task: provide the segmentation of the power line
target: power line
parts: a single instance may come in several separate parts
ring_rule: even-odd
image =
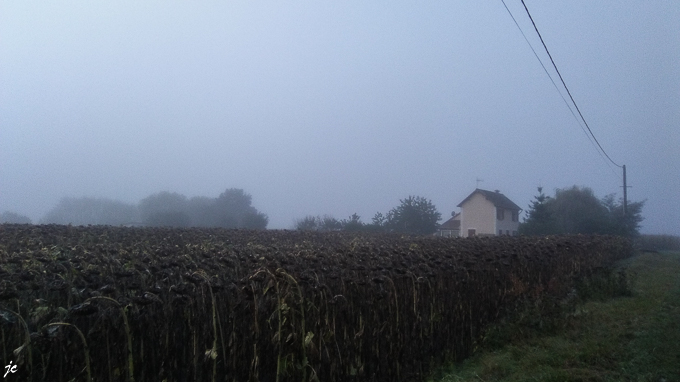
[[[596,149],[600,155],[602,155],[597,148],[593,140],[586,130],[581,121],[576,115],[573,110],[573,109],[566,99],[553,79],[553,78],[543,63],[541,59],[538,55],[533,46],[507,6],[504,0],[501,0],[505,8],[527,43],[546,74],[562,99],[569,110],[579,125],[586,136]]]
[[[621,176],[616,173],[598,147],[593,139],[584,126],[581,120],[576,115],[573,109],[557,85],[536,51],[512,13],[506,4],[504,0],[501,0],[505,8],[520,32],[548,77],[563,101],[578,124],[581,129],[594,147],[596,151],[605,162],[613,173],[618,176]]]
[[[537,27],[524,1],[525,0],[521,0],[525,10],[531,21],[533,25],[535,30],[539,37],[543,46],[549,57],[561,81],[577,111],[584,123],[586,127],[602,152],[608,158],[611,163],[620,168],[622,168],[622,166],[613,161],[603,148],[593,133],[582,114],[571,94],[552,57]]]

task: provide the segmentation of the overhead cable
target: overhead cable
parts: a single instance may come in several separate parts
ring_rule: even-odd
[[[552,76],[549,72],[526,35],[510,10],[504,0],[501,0],[505,8],[520,32],[548,77],[563,101],[578,124],[597,152],[615,175],[620,177],[620,175],[612,168],[610,163],[598,147],[593,139],[584,126],[583,123],[576,114],[571,106],[564,96],[562,92],[555,82]]]
[[[603,148],[593,133],[588,124],[577,105],[557,67],[546,45],[535,23],[524,1],[525,0],[521,0],[525,10],[531,21],[533,25],[535,30],[539,37],[543,46],[551,61],[561,81],[577,111],[584,123],[586,127],[597,144],[597,145],[611,163],[620,168],[622,168],[622,166],[613,161]]]

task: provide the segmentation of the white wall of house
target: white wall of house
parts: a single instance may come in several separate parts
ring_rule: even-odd
[[[457,230],[452,230],[452,236],[450,237],[463,237],[462,230],[462,225],[459,225]],[[458,215],[454,215],[454,220],[456,220],[461,221],[461,217],[462,218],[460,213],[456,214]]]
[[[503,209],[502,220],[498,220],[498,208],[497,211],[497,215],[495,221],[495,235],[516,235],[519,225],[519,211],[514,215],[517,221],[513,221],[513,211],[508,209]]]
[[[461,206],[461,229],[460,233],[462,237],[468,237],[468,233],[470,229],[475,229],[477,235],[497,235],[496,223],[496,207],[480,193],[476,193]]]
[[[436,234],[437,236],[446,237],[459,237],[460,235],[460,230],[439,230]]]

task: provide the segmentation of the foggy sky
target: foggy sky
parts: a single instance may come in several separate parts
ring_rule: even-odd
[[[36,223],[64,196],[106,197],[132,203],[159,191],[215,197],[228,188],[242,188],[253,196],[253,206],[270,216],[269,228],[292,228],[294,220],[309,214],[330,214],[341,220],[356,212],[367,223],[377,211],[386,212],[410,194],[429,197],[446,218],[476,186],[502,192],[525,210],[540,184],[548,194],[571,185],[590,186],[598,197],[611,193],[622,195],[620,170],[603,160],[567,108],[500,1],[334,1],[230,1],[226,2],[130,1],[102,2],[76,1],[4,1],[0,3],[0,208],[27,215]],[[680,234],[680,28],[680,1],[592,1],[579,0],[566,2],[526,2],[569,88],[594,133],[611,158],[628,167],[629,200],[646,200],[642,232]],[[518,0],[507,0],[508,5],[546,65],[550,63]]]

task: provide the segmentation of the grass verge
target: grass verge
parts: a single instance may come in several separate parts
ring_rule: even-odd
[[[680,252],[661,252],[657,253],[642,253],[617,265],[620,270],[608,275],[604,282],[582,286],[578,294],[587,300],[577,302],[572,309],[565,309],[558,319],[549,321],[549,325],[543,325],[543,320],[529,320],[525,317],[520,317],[491,329],[492,337],[472,358],[441,370],[428,381],[446,382],[483,381],[646,381],[661,382],[680,381]],[[632,277],[636,280],[627,293],[620,285]]]

